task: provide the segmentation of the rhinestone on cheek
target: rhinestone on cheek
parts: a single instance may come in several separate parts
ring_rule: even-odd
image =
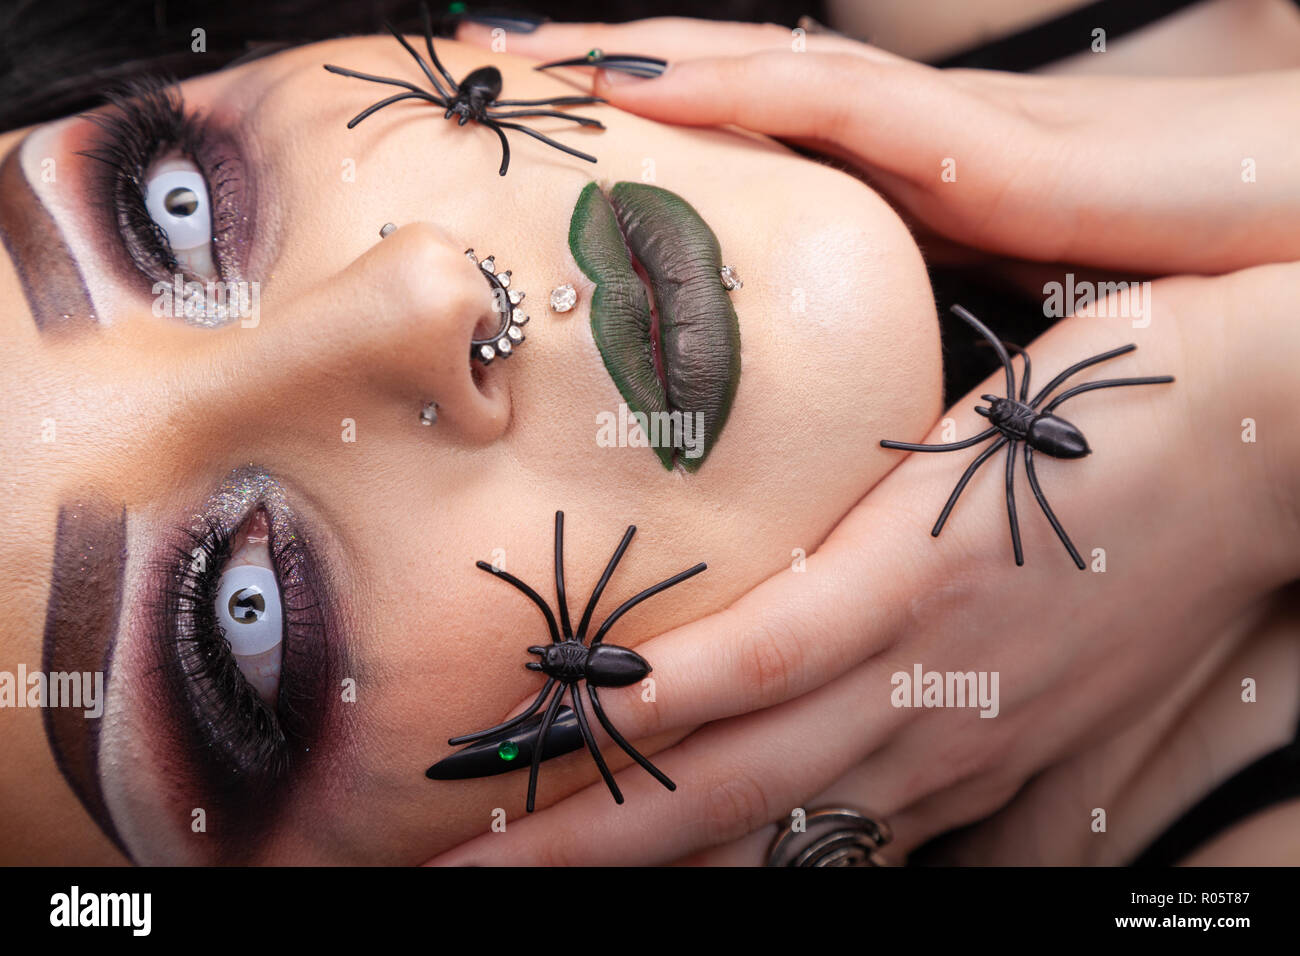
[[[567,283],[552,290],[550,296],[550,303],[552,310],[558,313],[564,313],[570,311],[575,305],[577,301],[577,293],[572,285]]]

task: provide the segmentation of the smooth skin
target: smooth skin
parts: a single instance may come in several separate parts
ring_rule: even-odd
[[[800,574],[778,574],[721,614],[658,637],[642,648],[665,680],[688,681],[697,692],[661,697],[654,708],[611,706],[611,717],[641,734],[714,721],[655,761],[673,777],[697,782],[669,799],[628,776],[628,800],[650,801],[634,828],[589,789],[497,839],[480,838],[436,863],[755,862],[790,809],[843,801],[884,814],[896,830],[895,859],[934,834],[992,815],[1047,766],[1074,783],[1065,795],[1034,803],[1064,832],[1089,834],[1089,811],[1104,802],[1141,820],[1088,847],[1065,840],[1042,855],[1014,826],[969,858],[1025,862],[1124,862],[1214,783],[1294,733],[1297,634],[1282,587],[1298,573],[1297,444],[1288,423],[1297,395],[1291,360],[1300,344],[1289,313],[1300,285],[1300,239],[1285,224],[1297,215],[1296,144],[1273,120],[1296,103],[1300,77],[1291,73],[1207,81],[1053,79],[935,71],[837,37],[808,37],[807,53],[793,53],[783,28],[660,20],[622,26],[547,25],[510,47],[549,60],[594,47],[663,57],[672,63],[665,76],[644,82],[596,73],[593,90],[624,109],[685,124],[726,124],[819,146],[871,177],[910,217],[972,258],[1080,262],[1083,266],[1224,274],[1157,280],[1150,327],[1136,328],[1128,317],[1062,321],[1032,345],[1036,383],[1084,357],[1133,340],[1140,349],[1107,369],[1105,375],[1173,374],[1176,385],[1091,393],[1060,409],[1088,435],[1095,454],[1081,461],[1040,464],[1043,486],[1084,555],[1105,548],[1107,573],[1077,573],[1020,484],[1027,567],[1012,564],[998,468],[976,475],[940,540],[925,535],[960,470],[950,456],[910,456],[849,514]],[[997,720],[980,720],[970,711],[893,709],[889,675],[916,662],[937,670],[1000,670],[1003,702]],[[1237,696],[1242,676],[1269,674],[1269,704],[1217,722],[1195,719],[1212,687]],[[1104,763],[1120,747],[1137,774],[1162,749],[1176,754],[1151,769],[1144,799],[1113,780],[1080,785],[1081,762]],[[980,393],[1002,388],[999,372],[948,411],[958,438],[985,427],[972,410]],[[953,439],[939,424],[926,435],[888,437],[936,442]],[[1271,177],[1242,181],[1246,156]],[[957,183],[939,178],[945,157],[957,158]],[[1271,436],[1243,443],[1246,417]],[[1061,277],[1064,270],[1018,266],[1020,275]]]

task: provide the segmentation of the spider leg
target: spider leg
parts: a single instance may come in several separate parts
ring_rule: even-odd
[[[502,579],[513,585],[531,599],[543,611],[554,643],[560,643],[560,638],[553,613],[542,597],[528,585],[504,570],[496,569],[486,562],[478,561],[475,566]]]
[[[499,138],[502,146],[502,161],[499,171],[499,176],[505,176],[507,172],[510,161],[510,152],[508,142],[503,130],[494,122],[484,119],[481,124],[493,130]]]
[[[604,622],[596,633],[591,642],[593,647],[601,642],[606,634],[617,620],[625,613],[641,602],[705,570],[708,566],[702,562],[694,566],[642,591],[619,606]]]
[[[431,16],[427,4],[422,4],[422,15],[424,23],[426,48],[434,65],[446,80],[453,90],[459,90],[458,85],[453,78],[441,63],[434,49],[432,34],[432,25]]]
[[[1019,392],[1019,401],[1025,404],[1028,400],[1028,394],[1030,385],[1031,367],[1030,356],[1026,350],[1016,345],[1009,343],[1003,343],[1008,350],[1021,356],[1024,364],[1024,369],[1022,374]]]
[[[527,100],[498,100],[493,103],[493,107],[508,106],[545,106],[568,105],[584,105],[604,103],[609,102],[604,98],[592,96],[563,96],[554,98]]]
[[[1026,470],[1031,488],[1042,510],[1078,568],[1083,571],[1086,565],[1047,502],[1038,481],[1034,465],[1032,446],[1026,443],[1024,449]]]
[[[1014,370],[1006,349],[1001,341],[979,320],[968,311],[959,305],[954,304],[950,310],[987,339],[997,353],[1005,371],[1007,382],[1007,388],[1006,397],[1010,399],[1016,392]]]
[[[438,98],[432,98],[432,94],[406,81],[363,73],[346,68],[325,64],[324,69],[334,74],[399,87],[427,97],[431,97],[433,102],[438,102]],[[438,105],[447,105],[443,102]]]
[[[602,593],[636,531],[636,527],[630,524],[623,537],[610,560],[596,587],[592,593],[585,609],[577,631],[577,639],[579,643],[585,643],[585,639],[592,615]]]
[[[563,633],[566,640],[572,640],[573,634],[567,604],[563,565],[563,524],[564,516],[562,511],[557,511],[555,518],[555,551],[554,558],[557,599]]]
[[[997,433],[998,429],[993,426],[968,439],[952,443],[942,444],[924,444],[900,442],[889,440],[881,440],[880,445],[886,448],[925,452],[938,452],[958,450],[973,446]]]
[[[1030,403],[1030,408],[1036,408],[1048,395],[1052,391],[1070,377],[1083,369],[1133,351],[1137,348],[1135,344],[1129,344],[1089,358],[1081,361],[1069,367],[1060,373],[1038,392]]]
[[[377,111],[391,104],[407,99],[418,98],[433,101],[428,94],[405,92],[393,95],[372,105],[364,110],[347,123],[347,128],[351,129]]]
[[[389,31],[416,61],[422,71],[440,95],[448,99],[452,98],[455,93],[446,91],[438,79],[423,59],[409,44],[390,22],[385,21],[384,25]],[[448,78],[451,91],[456,91],[457,85]]]
[[[1024,562],[1014,495],[1014,477],[1016,456],[1018,441],[1012,440],[1009,444],[1007,457],[1006,478],[1006,499],[1015,560],[1017,566],[1023,566]]]
[[[1011,353],[1019,355],[1024,359],[1024,371],[1022,375],[1019,393],[1019,400],[1023,403],[1027,403],[1031,366],[1030,358],[1027,351],[1021,347],[1012,343],[1003,341],[1003,346]],[[984,342],[979,344],[988,344]]]
[[[666,788],[670,791],[676,791],[675,783],[639,752],[620,734],[606,715],[600,702],[596,688],[587,683],[587,691],[597,717],[603,727],[618,746],[622,749]]]
[[[595,157],[564,145],[543,134],[516,123],[504,121],[492,120],[490,121],[504,127],[520,131],[566,153],[593,163],[597,162]]]
[[[624,798],[612,776],[595,740],[586,717],[584,706],[576,684],[570,684],[570,694],[578,720],[582,735],[595,762],[605,782],[617,804],[624,804]]]
[[[1174,381],[1173,376],[1162,376],[1127,378],[1095,381],[1073,387],[1062,393],[1052,400],[1044,409],[1044,413],[1049,413],[1055,408],[1068,399],[1084,392],[1096,389],[1121,386],[1170,383]]]
[[[585,127],[605,129],[605,125],[598,120],[553,110],[528,110],[506,111],[489,110],[484,114],[489,118],[496,120],[503,118],[516,117],[555,117],[572,121]]]
[[[448,746],[455,746],[483,738],[517,725],[533,715],[540,707],[556,682],[554,678],[548,678],[544,686],[533,703],[525,711],[501,724],[484,730],[451,738],[448,742]]]
[[[534,811],[536,790],[542,753],[545,748],[546,739],[553,723],[563,697],[565,685],[561,684],[546,711],[539,729],[539,733],[533,754],[526,804],[526,811],[530,813]]]
[[[1002,437],[993,443],[976,457],[962,475],[944,507],[931,533],[935,538],[939,535],[959,496],[975,472],[984,462],[1009,441],[1006,437]]]

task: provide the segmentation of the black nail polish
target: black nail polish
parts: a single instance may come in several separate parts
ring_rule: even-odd
[[[543,70],[559,67],[573,67],[590,66],[624,73],[641,78],[652,78],[661,75],[667,67],[667,61],[660,58],[629,54],[608,54],[599,49],[593,49],[583,56],[555,61],[539,65],[534,69]]]
[[[544,713],[538,713],[515,727],[472,743],[428,768],[426,777],[437,780],[455,780],[489,776],[530,767]],[[542,756],[543,761],[569,753],[585,745],[576,715],[571,708],[565,706],[560,708],[548,733]]]
[[[486,12],[472,13],[468,11],[460,15],[461,21],[474,23],[491,29],[500,28],[508,33],[527,34],[534,32],[542,23],[548,22],[549,18],[524,13],[506,12]]]

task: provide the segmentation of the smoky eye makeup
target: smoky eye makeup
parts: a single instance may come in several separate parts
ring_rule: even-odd
[[[108,246],[119,251],[114,258],[153,286],[173,283],[179,275],[184,282],[231,283],[245,281],[254,234],[252,171],[233,129],[208,114],[188,109],[178,87],[157,78],[134,83],[111,95],[106,108],[82,117],[94,126],[85,147],[76,152],[91,161],[86,179],[86,196],[99,229],[114,241]],[[229,316],[191,308],[184,317],[202,325],[221,325]]]
[[[305,520],[291,507],[283,487],[265,471],[248,466],[230,474],[187,526],[177,530],[147,576],[153,581],[145,628],[154,686],[169,726],[158,743],[166,765],[178,771],[180,791],[198,796],[217,818],[220,832],[234,838],[230,849],[246,848],[260,830],[270,826],[309,767],[337,741],[339,688],[345,659],[328,579]]]

